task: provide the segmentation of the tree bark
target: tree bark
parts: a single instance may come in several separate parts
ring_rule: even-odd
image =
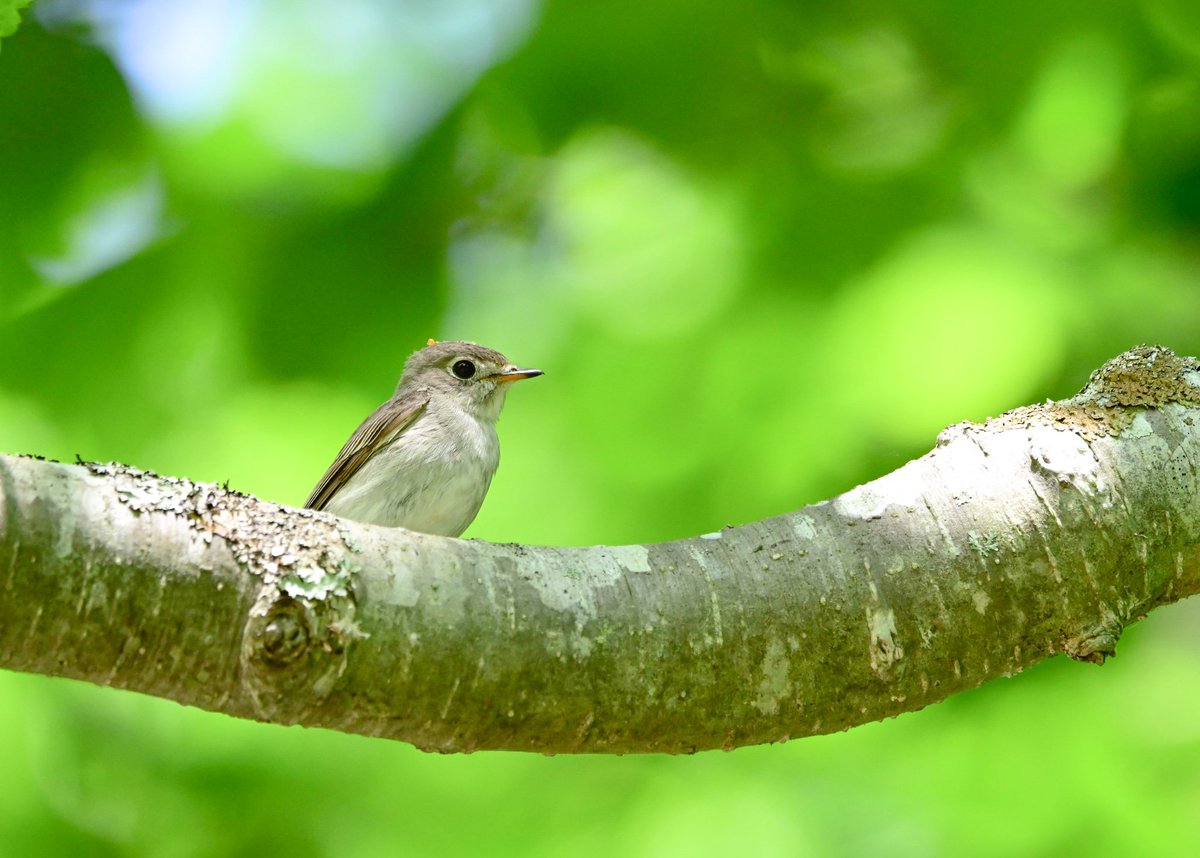
[[[559,548],[467,541],[370,526],[255,499],[211,484],[166,478],[120,465],[68,464],[0,456],[0,666],[135,690],[238,716],[396,738],[429,750],[516,749],[543,752],[684,752],[773,741],[838,730],[916,709],[1059,652],[1098,663],[1111,653],[1123,627],[1156,606],[1194,593],[1200,580],[1200,363],[1158,347],[1138,347],[1105,364],[1074,399],[1019,409],[982,425],[961,423],[942,432],[933,451],[882,478],[791,514],[661,545]]]

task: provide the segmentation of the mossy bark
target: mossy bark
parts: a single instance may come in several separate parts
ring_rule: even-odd
[[[128,688],[235,715],[391,737],[439,752],[500,748],[545,752],[682,752],[765,742],[834,731],[921,707],[1059,652],[1094,662],[1111,653],[1123,627],[1156,606],[1195,593],[1200,577],[1200,363],[1144,346],[1110,361],[1073,400],[1020,409],[985,425],[961,424],[943,432],[934,451],[883,478],[797,512],[691,539],[644,546],[552,548],[465,541],[374,527],[266,503],[215,486],[159,477],[117,465],[66,465],[19,457],[0,457],[0,666]]]

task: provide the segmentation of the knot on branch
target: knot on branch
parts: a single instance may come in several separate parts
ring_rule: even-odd
[[[350,643],[367,637],[355,624],[355,604],[352,598],[332,597],[321,599],[294,598],[269,584],[263,590],[244,628],[241,659],[243,684],[262,713],[270,713],[273,720],[289,712],[296,718],[317,705],[332,692],[338,678],[346,671]]]
[[[1102,665],[1106,659],[1116,655],[1116,646],[1124,627],[1122,621],[1114,615],[1109,615],[1105,619],[1066,642],[1065,651],[1071,659]]]
[[[306,655],[310,641],[308,625],[305,621],[303,607],[291,599],[285,598],[277,602],[266,617],[254,618],[251,622],[249,641],[258,650],[257,657],[271,667],[284,668]]]

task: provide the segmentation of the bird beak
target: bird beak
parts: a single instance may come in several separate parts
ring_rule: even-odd
[[[510,382],[536,377],[544,374],[542,370],[538,369],[522,369],[515,367],[506,367],[499,372],[492,375],[491,378],[497,381]]]

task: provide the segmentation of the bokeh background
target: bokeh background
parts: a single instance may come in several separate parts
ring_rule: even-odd
[[[548,374],[513,391],[500,427],[505,460],[470,537],[555,545],[669,540],[785,511],[847,489],[928,450],[943,425],[1074,392],[1103,360],[1141,341],[1200,354],[1200,7],[1192,0],[860,3],[502,0],[39,0],[0,48],[0,450],[133,463],[298,505],[356,423],[390,392],[405,357],[429,337],[476,339]],[[33,676],[0,673],[0,851],[14,855],[927,855],[1192,854],[1200,834],[1200,611],[1184,603],[1129,629],[1116,660],[1099,670],[1058,660],[924,711],[839,735],[687,758],[549,758],[495,753],[436,758],[397,743],[244,722],[130,694]]]

